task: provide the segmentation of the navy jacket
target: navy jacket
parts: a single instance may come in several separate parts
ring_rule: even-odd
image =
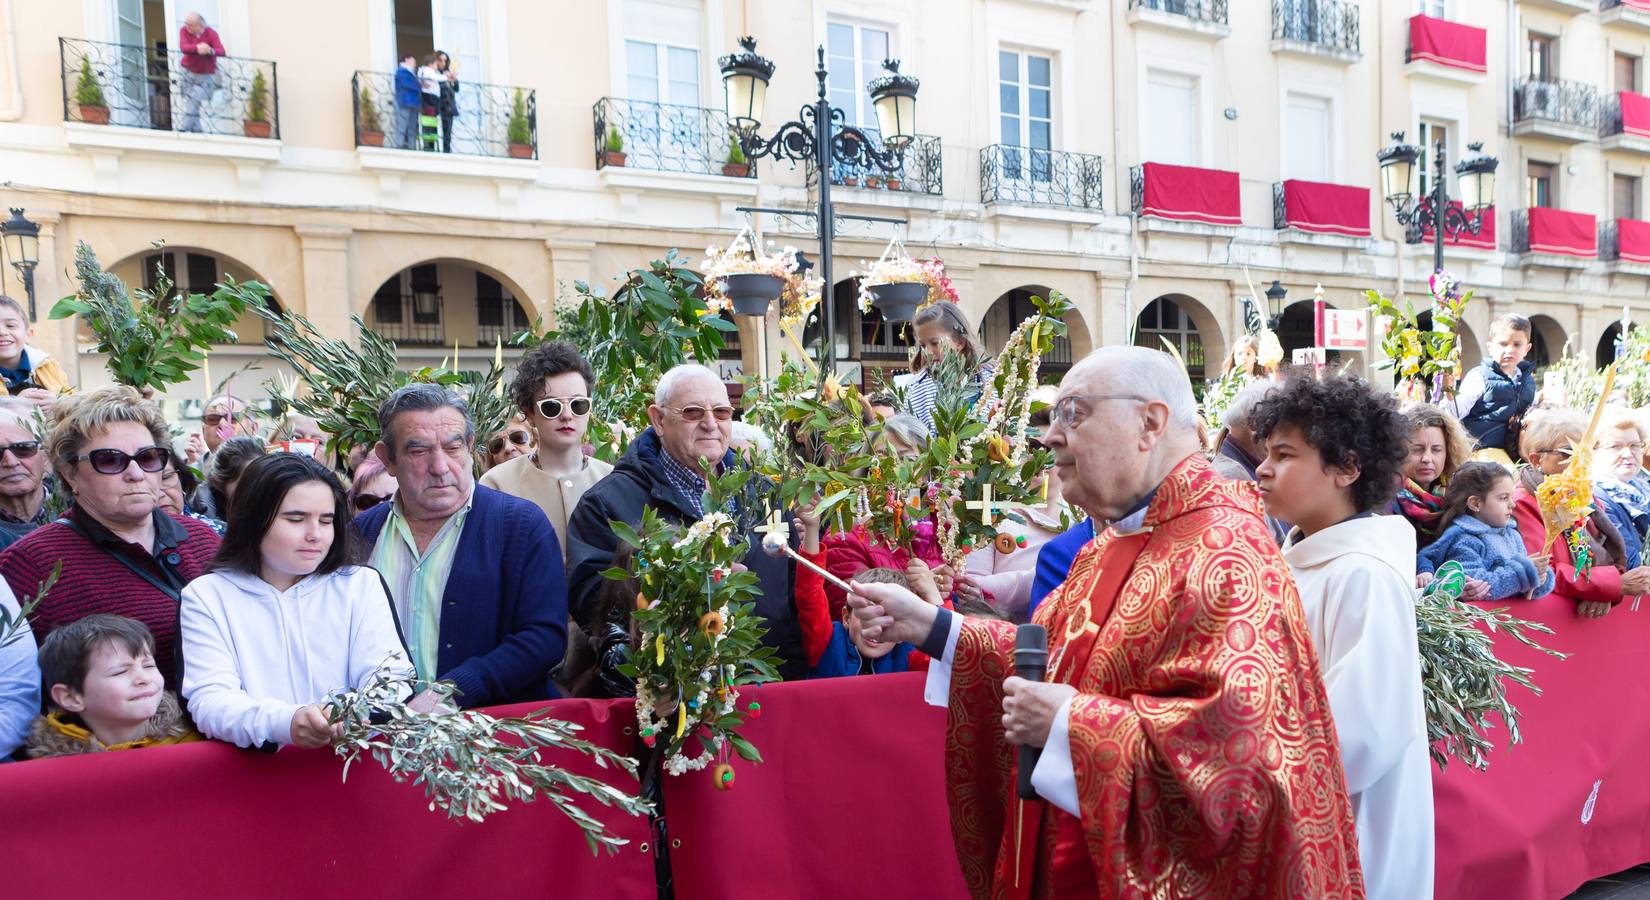
[[[849,634],[847,627],[840,622],[834,622],[832,626],[832,635],[818,662],[809,674],[810,678],[853,676],[862,674],[863,659]],[[910,643],[900,642],[887,654],[870,662],[871,674],[885,674],[909,671],[909,657],[915,648]]]
[[[438,679],[454,681],[460,693],[455,699],[465,708],[544,699],[558,696],[547,675],[563,658],[567,639],[567,591],[558,537],[541,509],[534,503],[478,485],[456,549],[443,598],[439,630]],[[351,523],[370,554],[386,522],[392,505],[384,502],[356,516]]]
[[[1092,518],[1086,519],[1046,543],[1039,549],[1031,591],[1028,615],[1035,610],[1040,602],[1066,579],[1077,554],[1096,535]]]
[[[421,103],[421,84],[416,74],[402,66],[398,65],[395,72],[395,96],[397,105],[403,107],[418,107]]]
[[[664,477],[660,455],[664,451],[656,433],[650,427],[635,438],[612,472],[590,488],[582,497],[570,516],[567,535],[570,607],[576,621],[588,634],[600,634],[597,618],[606,579],[600,574],[611,566],[618,542],[608,522],[619,521],[639,527],[644,507],[651,507],[665,520],[685,525],[697,520],[689,501]],[[761,534],[751,530],[762,523],[766,503],[758,492],[772,487],[764,478],[751,478],[740,501],[739,527],[751,544],[742,564],[758,576],[760,594],[755,598],[756,613],[766,621],[765,644],[777,650],[779,675],[786,680],[799,680],[807,674],[794,598],[794,566],[786,556],[770,557],[761,550]],[[737,464],[731,451],[724,459],[724,466]]]
[[[1508,422],[1515,416],[1522,416],[1533,405],[1537,391],[1532,362],[1527,360],[1519,364],[1518,378],[1508,378],[1494,359],[1487,359],[1464,377],[1456,399],[1454,412],[1481,449],[1505,448]]]

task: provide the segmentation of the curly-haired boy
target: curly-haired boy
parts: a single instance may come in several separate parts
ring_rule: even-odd
[[[1359,377],[1318,377],[1299,371],[1257,404],[1249,422],[1267,455],[1255,473],[1270,515],[1296,525],[1282,549],[1294,575],[1323,674],[1338,735],[1348,792],[1354,804],[1360,854],[1369,898],[1432,897],[1434,850],[1431,776],[1414,605],[1415,532],[1405,518],[1380,514],[1394,498],[1407,452],[1409,427],[1391,396],[1374,390]]]

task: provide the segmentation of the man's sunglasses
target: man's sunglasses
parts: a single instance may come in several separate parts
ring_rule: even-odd
[[[565,405],[574,417],[581,417],[589,414],[592,407],[591,397],[583,396],[576,396],[565,399],[550,397],[539,400],[536,405],[539,412],[546,419],[559,419]]]
[[[228,414],[222,413],[205,413],[202,418],[203,424],[209,427],[216,428],[233,417]],[[240,415],[244,416],[244,412]]]
[[[160,472],[172,458],[172,451],[168,448],[156,446],[143,448],[132,454],[110,448],[101,448],[73,458],[74,462],[89,461],[96,472],[108,475],[116,475],[125,471],[134,460],[142,471],[150,473]]]
[[[19,461],[30,459],[40,451],[40,441],[23,441],[5,445],[0,445],[0,459],[8,451]]]
[[[735,409],[729,405],[720,405],[709,408],[697,405],[690,405],[681,408],[665,407],[677,413],[685,423],[696,423],[702,421],[708,410],[717,421],[731,421]]]
[[[488,443],[489,453],[496,454],[503,450],[507,441],[520,446],[527,446],[532,440],[531,435],[524,431],[512,431],[507,434],[495,437]]]
[[[365,493],[359,493],[353,499],[353,505],[356,512],[362,512],[373,508],[382,503],[389,501],[392,495],[377,495]]]

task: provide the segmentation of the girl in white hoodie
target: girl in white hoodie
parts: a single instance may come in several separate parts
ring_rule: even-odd
[[[1268,454],[1255,473],[1270,516],[1295,524],[1282,549],[1292,570],[1324,677],[1354,811],[1367,895],[1372,900],[1423,900],[1432,896],[1434,861],[1432,790],[1414,602],[1416,544],[1414,528],[1402,516],[1376,515],[1393,500],[1408,450],[1409,427],[1391,396],[1376,391],[1356,376],[1318,379],[1302,371],[1257,404],[1250,426]]]
[[[381,579],[372,568],[352,565],[348,504],[335,474],[309,456],[283,452],[260,457],[244,469],[213,570],[190,583],[181,594],[180,627],[184,665],[182,692],[200,733],[243,746],[324,746],[335,736],[322,703],[333,691],[365,687],[381,668],[400,675],[413,671]]]

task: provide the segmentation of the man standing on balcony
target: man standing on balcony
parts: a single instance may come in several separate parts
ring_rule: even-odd
[[[182,131],[201,132],[200,113],[202,105],[208,102],[215,88],[218,57],[226,53],[217,32],[207,25],[199,12],[192,12],[187,15],[179,36],[179,46],[182,53],[181,91],[185,104],[185,111],[181,126]]]

